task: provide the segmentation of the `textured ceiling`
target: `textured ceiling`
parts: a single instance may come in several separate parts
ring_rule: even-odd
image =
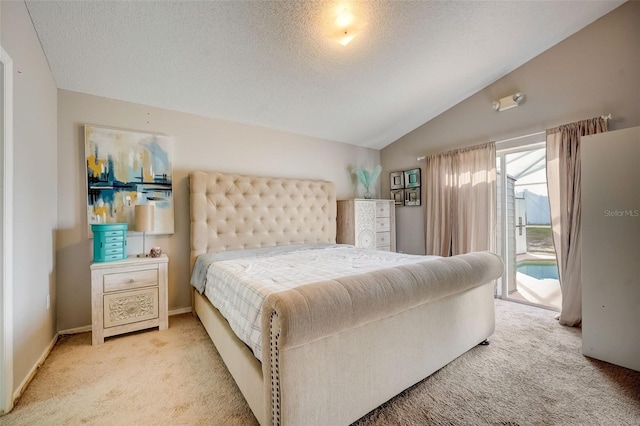
[[[351,10],[369,24],[346,48],[326,38],[324,26],[338,2],[312,1],[203,1],[27,1],[27,7],[59,88],[280,130],[377,149],[386,146],[496,80],[623,3],[619,1],[429,1],[415,2],[374,0],[348,3]]]

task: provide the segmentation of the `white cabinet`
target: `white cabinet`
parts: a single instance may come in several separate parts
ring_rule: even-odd
[[[168,258],[165,254],[156,258],[141,258],[131,257],[125,260],[108,262],[96,262],[91,264],[92,290],[92,345],[102,344],[107,337],[153,327],[158,327],[160,331],[168,328],[168,303],[167,298],[168,276]]]
[[[337,206],[337,243],[352,244],[358,247],[391,251],[396,251],[395,223],[395,208],[393,200],[366,199],[355,199],[351,200],[339,200]]]
[[[584,355],[640,371],[640,275],[638,267],[640,250],[640,126],[581,138],[581,190],[582,306],[582,338]]]

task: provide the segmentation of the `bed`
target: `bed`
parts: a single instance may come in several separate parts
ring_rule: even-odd
[[[261,355],[257,357],[254,349],[234,333],[229,322],[207,297],[193,288],[193,310],[207,331],[260,425],[347,425],[434,372],[490,336],[494,330],[493,281],[503,274],[502,260],[492,253],[483,252],[436,259],[431,258],[343,276],[329,276],[292,288],[281,289],[266,295],[259,313]],[[261,177],[212,172],[193,171],[189,173],[192,269],[207,254],[287,246],[314,245],[334,247],[336,234],[336,194],[332,182]]]

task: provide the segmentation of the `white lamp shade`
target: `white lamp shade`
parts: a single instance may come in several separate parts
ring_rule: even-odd
[[[135,205],[135,230],[141,232],[149,232],[154,230],[154,206],[149,204],[145,204],[141,205]]]

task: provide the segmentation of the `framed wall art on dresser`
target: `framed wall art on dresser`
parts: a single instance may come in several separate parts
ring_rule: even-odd
[[[410,170],[404,171],[404,188],[413,188],[421,186],[421,168],[416,168]]]
[[[390,192],[391,198],[394,202],[395,206],[421,206],[421,168],[415,168],[409,170],[394,172],[390,172]]]
[[[405,186],[404,195],[404,206],[421,206],[421,168],[416,168],[410,170],[404,171],[404,182]]]
[[[421,187],[416,187],[414,188],[408,188],[403,191],[405,191],[404,206],[421,206]]]
[[[395,206],[400,206],[404,205],[404,188],[399,188],[401,189],[395,189],[391,190],[391,197],[394,201]]]
[[[396,206],[400,206],[404,205],[404,171],[399,171],[395,172],[390,172],[390,180],[391,198]]]
[[[391,190],[395,190],[404,188],[404,173],[403,171],[399,171],[397,172],[391,172],[390,175],[390,188]]]

